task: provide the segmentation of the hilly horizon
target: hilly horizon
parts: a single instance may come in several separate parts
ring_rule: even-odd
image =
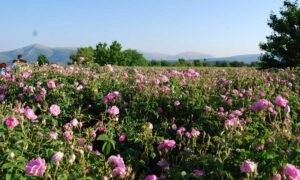
[[[4,62],[10,64],[12,60],[16,58],[18,54],[22,54],[24,59],[30,62],[36,62],[38,55],[43,54],[48,58],[51,63],[57,63],[66,64],[71,61],[69,57],[72,54],[77,52],[77,48],[73,47],[64,47],[56,48],[58,47],[53,48],[40,44],[34,44],[27,46],[13,50],[0,52],[0,62]],[[240,55],[224,57],[215,57],[208,54],[190,51],[191,52],[184,52],[176,54],[169,54],[150,52],[140,51],[138,52],[142,53],[147,60],[150,61],[154,59],[156,60],[160,60],[175,61],[181,58],[188,60],[201,59],[205,59],[210,62],[217,61],[242,61],[248,64],[259,59],[260,54],[252,54]]]

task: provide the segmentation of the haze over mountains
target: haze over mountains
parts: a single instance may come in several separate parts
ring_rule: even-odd
[[[0,52],[0,62],[12,63],[10,62],[16,58],[18,54],[22,54],[25,59],[30,62],[35,62],[39,54],[43,54],[47,56],[50,62],[55,62],[65,64],[72,61],[68,58],[71,54],[76,53],[77,48],[52,48],[39,44],[34,44],[25,47],[9,51]],[[259,54],[240,55],[227,57],[219,57],[217,58],[210,55],[197,52],[185,52],[173,55],[158,53],[152,53],[140,51],[144,56],[147,60],[153,60],[151,59],[160,60],[175,61],[181,58],[188,60],[199,59],[205,59],[208,61],[242,61],[246,63],[250,63],[258,60]]]

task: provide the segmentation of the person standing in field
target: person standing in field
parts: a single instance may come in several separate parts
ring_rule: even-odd
[[[0,66],[0,74],[5,75],[9,74],[7,70],[7,66],[6,63],[1,63]]]
[[[27,63],[26,65],[27,61],[23,59],[22,55],[20,53],[17,57],[17,59],[13,60],[12,63],[13,63],[12,67],[14,70],[15,71],[19,68],[27,65]]]

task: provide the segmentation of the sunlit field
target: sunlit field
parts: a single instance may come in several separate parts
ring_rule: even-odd
[[[284,177],[286,171],[295,169],[294,165],[299,165],[300,143],[299,117],[300,109],[300,86],[299,69],[259,71],[253,68],[201,68],[197,69],[183,68],[153,68],[102,66],[85,67],[52,65],[50,66],[21,68],[16,72],[6,76],[1,76],[0,135],[0,173],[2,179],[80,179],[108,179],[113,178],[136,179],[197,179],[229,179],[248,178],[267,179],[278,176]]]

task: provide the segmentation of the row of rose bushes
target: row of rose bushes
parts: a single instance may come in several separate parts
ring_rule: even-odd
[[[300,178],[299,164],[300,144],[299,116],[300,112],[300,86],[299,69],[260,71],[251,68],[225,69],[219,68],[197,69],[133,68],[105,66],[84,67],[51,65],[40,68],[32,67],[1,77],[0,83],[1,116],[0,123],[0,172],[6,179],[35,178],[53,179],[60,178],[65,179],[69,178],[104,179],[114,178],[137,179],[192,179],[196,178],[211,179],[219,178],[232,179],[243,177],[262,179],[271,178],[277,179],[286,178],[295,179]]]

